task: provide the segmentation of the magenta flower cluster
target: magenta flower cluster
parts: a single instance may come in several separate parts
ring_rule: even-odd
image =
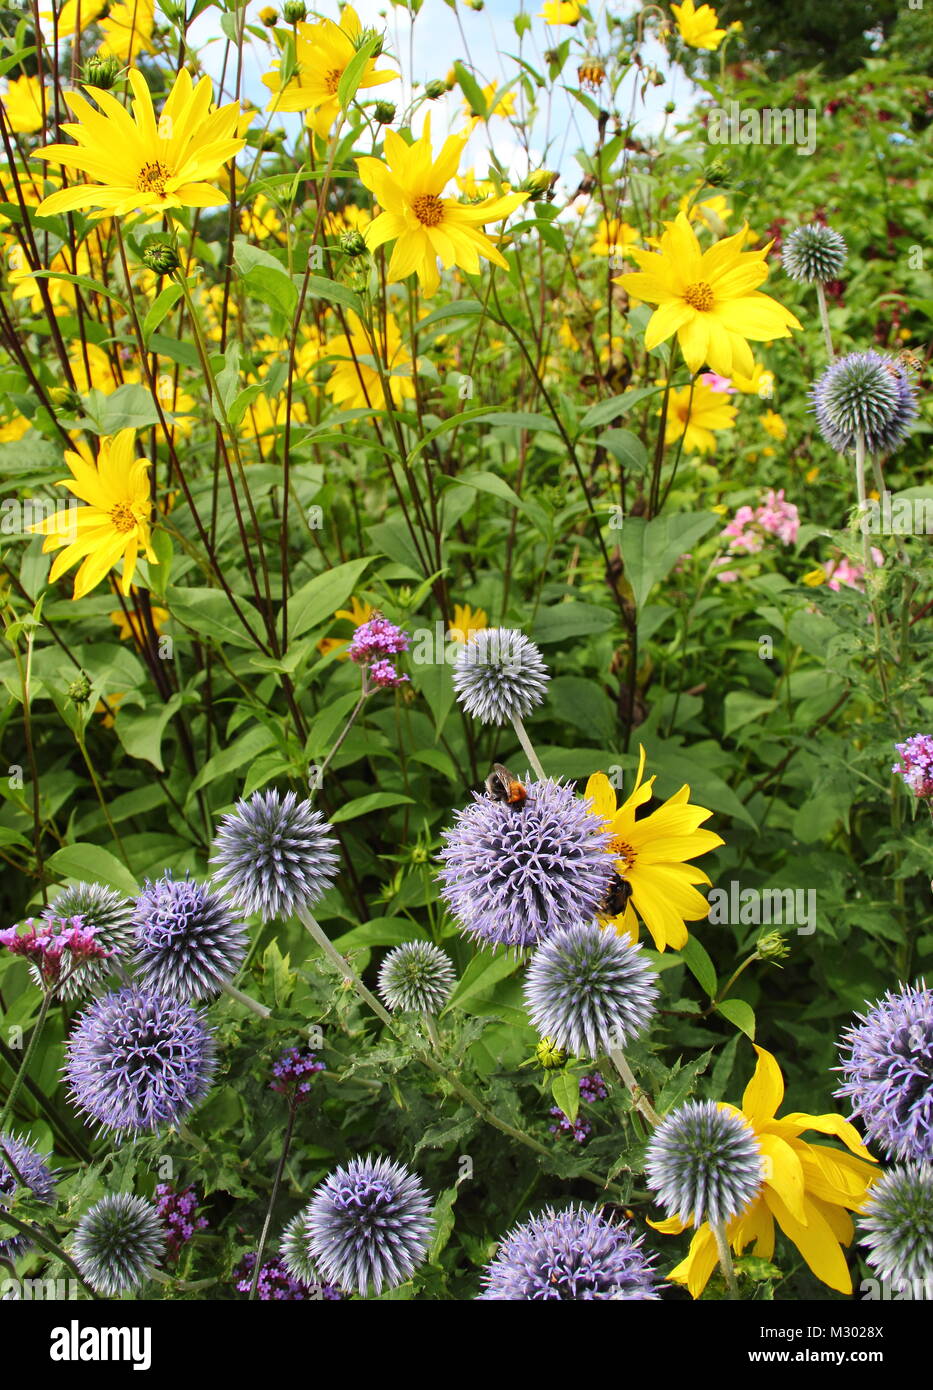
[[[919,799],[933,798],[933,736],[926,734],[915,734],[902,743],[894,745],[900,760],[892,766],[892,771],[901,777],[906,787]]]
[[[340,1301],[343,1295],[336,1286],[326,1284],[315,1286],[309,1285],[291,1275],[281,1257],[276,1256],[262,1265],[257,1285],[257,1298],[262,1301],[307,1301],[318,1299],[329,1301]],[[248,1294],[251,1289],[256,1257],[255,1252],[248,1252],[233,1272],[236,1290]]]
[[[409,635],[383,616],[377,615],[361,625],[356,631],[347,653],[350,659],[366,669],[369,680],[372,684],[382,688],[394,688],[409,680],[408,676],[400,674],[390,659],[407,651],[409,646]]]
[[[558,1107],[552,1107],[549,1112],[558,1122],[549,1126],[549,1132],[555,1134],[570,1135],[576,1143],[584,1144],[592,1131],[592,1125],[579,1112],[573,1121]],[[606,1098],[608,1090],[599,1071],[580,1077],[579,1082],[580,1099],[588,1104],[594,1104]]]
[[[156,1188],[156,1212],[164,1224],[166,1252],[169,1259],[177,1260],[183,1246],[192,1239],[196,1231],[206,1229],[209,1223],[205,1217],[196,1215],[199,1199],[193,1185],[179,1191],[170,1184],[158,1184]]]
[[[45,989],[54,989],[82,965],[89,961],[102,959],[112,954],[97,940],[95,928],[85,925],[81,915],[69,918],[56,918],[30,919],[25,922],[23,932],[16,926],[0,932],[0,943],[14,954],[21,955],[29,961]]]
[[[270,1088],[289,1099],[290,1104],[298,1105],[310,1095],[312,1078],[315,1074],[325,1069],[325,1064],[318,1060],[313,1051],[290,1048],[281,1054],[273,1067],[273,1079],[270,1083]]]

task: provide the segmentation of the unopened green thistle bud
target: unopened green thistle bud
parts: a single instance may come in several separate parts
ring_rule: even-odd
[[[270,28],[274,28],[278,24],[279,16],[278,12],[271,6],[266,6],[258,12],[258,18],[263,25]]]
[[[431,100],[436,100],[443,96],[447,90],[445,82],[439,79],[435,79],[428,82],[425,87],[425,95]]]
[[[549,199],[559,176],[556,172],[542,169],[528,175],[521,186],[521,191],[527,192],[530,196],[530,201],[534,202],[544,199]]]
[[[293,25],[304,21],[307,16],[307,10],[304,0],[285,0],[282,13],[286,22]]]
[[[365,254],[367,249],[365,239],[359,231],[354,229],[342,232],[339,237],[339,246],[349,257],[356,258]]]
[[[374,118],[378,124],[389,124],[395,119],[396,111],[396,104],[385,101],[378,101],[374,108]]]
[[[424,845],[417,845],[412,848],[411,855],[411,860],[412,864],[422,864],[427,863],[429,858],[428,851]]]
[[[756,945],[757,954],[760,960],[778,960],[790,954],[790,949],[785,939],[780,932],[774,931],[765,934],[758,938]]]
[[[729,187],[730,173],[726,162],[720,158],[711,162],[704,172],[704,178],[706,183],[714,187]]]
[[[120,64],[117,58],[94,55],[85,62],[82,69],[82,80],[84,84],[103,90],[109,90],[114,86],[120,71]]]
[[[660,86],[665,84],[666,80],[666,75],[656,68],[651,67],[648,71],[647,77],[653,86]]]
[[[541,1067],[545,1069],[556,1069],[563,1066],[566,1058],[565,1052],[557,1046],[553,1039],[549,1037],[542,1037],[535,1049],[535,1057]]]
[[[180,263],[176,252],[172,246],[164,241],[156,239],[144,246],[142,257],[144,264],[157,275],[164,276],[172,274],[178,269]]]
[[[91,682],[88,676],[83,673],[70,683],[67,689],[67,696],[75,705],[83,705],[88,703],[92,689]]]

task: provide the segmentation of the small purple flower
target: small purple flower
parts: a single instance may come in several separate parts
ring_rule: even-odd
[[[82,917],[64,918],[44,916],[39,919],[29,919],[23,925],[24,930],[14,927],[0,932],[0,944],[14,954],[23,956],[30,964],[31,972],[40,988],[56,993],[63,992],[73,975],[89,962],[99,961],[111,954],[97,938],[94,928],[85,926]]]
[[[147,881],[136,903],[134,915],[138,972],[145,986],[182,999],[203,999],[216,996],[237,972],[246,954],[247,936],[244,926],[234,918],[226,901],[208,887],[189,879],[175,880],[169,872],[156,882]]]
[[[234,811],[223,818],[214,839],[211,863],[217,866],[216,876],[241,911],[260,914],[264,921],[289,917],[299,907],[311,908],[331,885],[338,867],[338,843],[329,833],[329,825],[307,799],[299,802],[294,791],[283,796],[274,789],[238,802]]]
[[[325,1064],[317,1059],[315,1054],[309,1050],[303,1050],[293,1047],[283,1052],[273,1066],[273,1079],[270,1083],[270,1088],[289,1099],[289,1104],[298,1105],[308,1098],[311,1092],[313,1075],[326,1069]]]
[[[357,628],[347,653],[351,660],[361,665],[368,665],[382,658],[398,655],[408,650],[409,644],[409,635],[381,615],[377,615]]]
[[[606,851],[611,838],[570,787],[548,780],[531,784],[521,813],[489,796],[474,795],[474,802],[458,813],[454,827],[443,834],[447,843],[440,856],[445,866],[439,874],[444,897],[465,932],[484,942],[519,947],[537,944],[561,928],[594,917],[604,901],[613,875],[613,860]]]
[[[895,745],[895,750],[901,761],[892,765],[892,771],[901,777],[905,785],[918,799],[933,799],[933,736],[926,734],[917,734],[910,737],[904,742]]]
[[[188,1004],[157,993],[127,987],[92,1002],[81,1016],[68,1044],[65,1070],[74,1103],[102,1127],[124,1135],[153,1133],[183,1120],[208,1091],[215,1066],[213,1036],[205,1027],[201,1016]]]
[[[338,1288],[328,1285],[310,1285],[290,1274],[282,1257],[276,1256],[262,1264],[257,1285],[257,1297],[262,1301],[306,1301],[317,1300],[338,1301],[343,1298]],[[236,1290],[248,1294],[251,1290],[256,1258],[255,1252],[247,1252],[233,1273]]]
[[[550,1133],[572,1135],[575,1142],[580,1144],[585,1143],[592,1131],[592,1125],[579,1114],[573,1122],[559,1107],[552,1107],[548,1113],[559,1122],[548,1127]]]
[[[550,1209],[514,1228],[501,1243],[493,1261],[485,1269],[479,1301],[536,1301],[655,1300],[660,1297],[652,1258],[641,1249],[642,1238],[635,1239],[631,1225],[624,1219],[614,1222],[579,1205],[557,1213]]]
[[[43,1204],[50,1204],[54,1197],[54,1175],[39,1153],[27,1141],[8,1132],[0,1133],[0,1196],[12,1197],[20,1185],[7,1160],[8,1156],[24,1180],[32,1199]],[[14,1260],[31,1247],[32,1243],[26,1235],[18,1232],[5,1238],[0,1238],[0,1258],[10,1261]]]
[[[368,667],[368,677],[373,684],[381,688],[396,688],[410,679],[407,675],[398,673],[390,661],[381,657]]]
[[[156,1188],[156,1210],[165,1227],[164,1233],[168,1260],[176,1261],[179,1257],[182,1247],[192,1239],[196,1231],[206,1229],[208,1225],[207,1218],[196,1215],[199,1202],[196,1190],[192,1185],[180,1191],[169,1184],[159,1184]]]
[[[365,1295],[370,1283],[377,1294],[385,1287],[394,1288],[409,1278],[425,1257],[434,1223],[431,1214],[431,1201],[419,1178],[400,1164],[385,1158],[358,1157],[333,1172],[315,1191],[305,1213],[306,1250],[309,1257],[327,1280]]]
[[[844,1085],[834,1093],[851,1101],[853,1119],[861,1118],[869,1142],[883,1148],[892,1159],[933,1160],[933,996],[924,984],[914,988],[905,985],[897,993],[889,992],[863,1015],[856,1015],[860,1024],[844,1033],[842,1045],[849,1053],[841,1056]]]
[[[581,1100],[587,1103],[594,1104],[606,1098],[608,1094],[608,1090],[600,1071],[581,1076],[579,1084]]]

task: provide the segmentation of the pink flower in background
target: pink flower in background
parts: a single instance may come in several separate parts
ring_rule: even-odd
[[[845,556],[837,560],[829,560],[824,563],[823,567],[827,574],[828,587],[838,593],[844,585],[860,591],[864,588],[864,566],[856,562],[849,561]],[[884,554],[876,547],[872,547],[871,554],[875,566],[880,567],[884,565]]]
[[[757,508],[755,516],[758,523],[766,531],[777,536],[786,545],[792,545],[797,538],[800,522],[798,510],[795,504],[786,501],[783,488],[777,492],[770,488],[763,504]]]
[[[736,390],[731,383],[731,379],[723,376],[714,372],[708,372],[701,374],[699,380],[707,385],[709,389],[715,392],[725,394],[735,394]]]
[[[762,549],[764,542],[761,533],[753,528],[757,518],[756,511],[746,505],[739,508],[734,518],[722,531],[721,537],[729,539],[729,547],[730,552],[755,553]]]

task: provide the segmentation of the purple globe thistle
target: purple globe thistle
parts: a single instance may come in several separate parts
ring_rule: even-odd
[[[22,1176],[33,1200],[45,1204],[51,1204],[54,1196],[54,1174],[37,1151],[24,1139],[4,1131],[0,1136],[0,1194],[5,1197],[13,1197],[19,1186],[19,1181],[10,1166],[8,1158]],[[31,1247],[32,1243],[26,1234],[17,1233],[9,1237],[0,1239],[0,1259],[13,1261]]]
[[[453,965],[444,951],[430,943],[422,941],[410,941],[402,944],[391,951],[382,963],[378,978],[379,993],[390,1009],[435,1014],[442,1008],[452,993],[455,977]]]
[[[503,1240],[494,1259],[485,1269],[479,1301],[600,1300],[657,1300],[659,1295],[652,1258],[641,1249],[642,1238],[635,1239],[628,1221],[614,1222],[579,1205],[557,1213],[550,1209],[514,1228]]]
[[[311,1092],[313,1075],[326,1069],[324,1063],[318,1060],[314,1052],[307,1049],[303,1051],[293,1047],[283,1052],[273,1066],[273,1079],[270,1083],[270,1088],[288,1098],[290,1104],[298,1105],[308,1098]]]
[[[914,988],[905,985],[897,994],[890,991],[870,1008],[866,1015],[855,1015],[861,1022],[844,1034],[842,1045],[849,1053],[840,1057],[845,1084],[834,1093],[851,1101],[851,1118],[861,1118],[869,1142],[880,1146],[892,1159],[933,1159],[933,997],[924,984]]]
[[[431,1201],[419,1178],[400,1164],[385,1158],[358,1157],[333,1172],[315,1191],[304,1215],[308,1256],[327,1280],[347,1289],[355,1287],[362,1297],[371,1283],[377,1295],[384,1287],[393,1288],[407,1279],[424,1259],[434,1224],[431,1214]]]
[[[783,267],[787,275],[798,282],[823,283],[838,279],[846,259],[847,249],[845,240],[838,232],[822,224],[817,223],[796,228],[788,236],[782,247],[781,256]]]
[[[523,718],[542,702],[549,676],[539,649],[521,632],[513,629],[493,628],[475,631],[469,640],[457,651],[452,678],[457,698],[467,712],[485,724],[503,725],[516,717]]]
[[[863,1245],[868,1248],[867,1263],[880,1277],[900,1289],[909,1286],[914,1298],[933,1299],[933,1165],[917,1163],[907,1163],[889,1170],[872,1188],[869,1201],[863,1210],[859,1223]]]
[[[445,899],[464,930],[481,941],[516,947],[535,945],[563,927],[594,917],[604,900],[613,877],[613,861],[607,850],[611,838],[571,788],[549,780],[528,785],[529,796],[520,812],[488,796],[474,796],[474,802],[458,813],[454,827],[443,834],[447,843],[440,856],[445,866],[439,875]]]
[[[891,453],[904,442],[911,422],[917,414],[916,391],[905,368],[893,358],[871,350],[849,354],[833,362],[819,378],[811,392],[820,431],[827,443],[840,454],[853,451],[859,431],[864,435],[868,454]]]
[[[164,995],[128,987],[93,1001],[82,1014],[68,1044],[65,1070],[75,1104],[102,1127],[122,1135],[156,1131],[183,1120],[209,1090],[215,1062],[213,1036],[203,1023],[202,1016],[188,1004]]]
[[[223,817],[214,840],[211,863],[217,866],[217,876],[238,907],[247,914],[259,913],[264,921],[290,916],[299,907],[311,908],[331,885],[338,867],[337,841],[327,833],[330,827],[309,800],[298,801],[295,791],[283,796],[274,789],[238,802],[234,811]]]
[[[93,931],[95,940],[107,955],[89,959],[70,972],[58,990],[59,998],[70,1000],[89,993],[104,981],[115,963],[119,965],[127,960],[133,944],[132,902],[121,893],[96,883],[80,882],[62,889],[41,913],[43,920],[80,918],[85,928]]]
[[[147,881],[137,900],[134,915],[136,946],[136,967],[145,987],[180,998],[203,999],[216,996],[237,972],[246,954],[247,938],[245,927],[234,918],[226,901],[207,886],[189,879],[175,880],[169,872],[156,882]]]
[[[183,1246],[189,1242],[197,1231],[206,1229],[209,1223],[206,1218],[197,1215],[199,1200],[196,1190],[193,1186],[180,1190],[169,1184],[159,1184],[156,1188],[156,1211],[163,1224],[167,1258],[173,1261],[177,1260]]]
[[[901,777],[905,785],[918,799],[933,799],[933,736],[926,734],[917,734],[910,737],[904,742],[895,745],[895,750],[901,761],[892,765],[892,771]]]
[[[101,1199],[80,1219],[73,1240],[74,1259],[82,1275],[95,1291],[109,1297],[141,1286],[164,1255],[165,1240],[161,1222],[155,1204],[129,1194],[111,1194]]]
[[[747,1209],[760,1191],[764,1176],[764,1159],[753,1130],[743,1118],[713,1101],[689,1101],[664,1118],[653,1134],[646,1153],[646,1172],[649,1186],[656,1193],[668,1216],[698,1226],[706,1221],[719,1226]]]
[[[578,1055],[596,1056],[601,1052],[622,1047],[645,1031],[653,1018],[659,989],[641,947],[594,923],[563,928],[537,949],[528,968],[524,990],[525,1003],[535,1028],[553,1038],[558,1046]]]

